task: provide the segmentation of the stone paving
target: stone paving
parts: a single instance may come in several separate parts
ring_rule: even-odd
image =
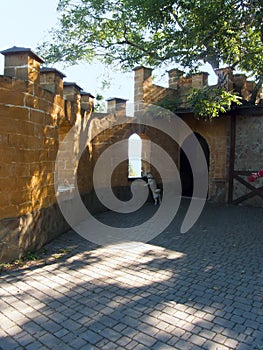
[[[183,208],[173,222],[163,233],[149,243],[132,242],[100,247],[88,242],[72,231],[65,233],[46,247],[69,249],[72,251],[61,259],[56,259],[49,263],[3,273],[1,277],[0,302],[0,350],[25,349],[29,350],[48,349],[64,350],[71,349],[87,350],[126,349],[137,350],[141,349],[162,350],[174,349],[191,350],[263,349],[263,274],[262,270],[263,256],[262,208],[229,207],[212,204],[207,204],[202,216],[188,233],[180,234],[178,227],[184,213]],[[147,204],[141,211],[128,218],[129,225],[148,215],[153,207]],[[107,212],[99,216],[107,223],[118,221],[118,215]]]

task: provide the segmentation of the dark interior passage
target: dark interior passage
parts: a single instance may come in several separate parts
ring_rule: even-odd
[[[191,197],[193,192],[193,175],[190,163],[185,153],[182,148],[184,148],[183,146],[180,151],[180,175],[182,187],[182,196]],[[208,172],[209,170],[209,161],[210,153],[208,144],[204,137],[197,133],[194,133],[200,144],[204,153],[207,162],[208,168]],[[196,148],[192,150],[192,152],[196,152],[196,160],[198,156]],[[189,142],[188,137],[184,142],[182,146],[186,143]],[[202,169],[200,169],[201,173]]]

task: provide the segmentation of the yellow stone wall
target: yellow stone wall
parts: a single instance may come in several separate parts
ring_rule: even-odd
[[[129,138],[133,133],[137,133],[141,138],[155,143],[168,153],[178,167],[180,163],[180,147],[174,140],[156,128],[143,125],[142,121],[125,117],[125,101],[118,105],[117,100],[109,102],[111,107],[116,103],[116,111],[112,110],[105,114],[93,113],[93,98],[86,93],[82,94],[81,89],[74,83],[63,84],[63,73],[46,69],[41,73],[37,57],[26,52],[16,55],[6,56],[5,76],[0,76],[0,261],[15,259],[28,250],[39,248],[48,241],[69,228],[58,209],[54,183],[56,168],[56,159],[59,147],[63,144],[69,131],[74,130],[73,138],[63,152],[60,165],[61,185],[73,185],[76,177],[79,191],[85,202],[94,206],[93,169],[100,156],[108,147],[116,142]],[[179,115],[194,132],[201,135],[207,142],[210,154],[209,165],[209,199],[226,202],[228,182],[230,116],[205,122],[195,119],[192,114],[183,113]],[[158,103],[165,98],[181,98],[181,102],[185,101],[190,87],[201,87],[207,83],[207,76],[202,74],[188,78],[182,78],[178,70],[169,71],[170,88],[165,88],[152,84],[152,71],[139,66],[135,71],[135,105],[142,103]],[[121,195],[125,195],[131,184],[128,178],[128,160],[120,163],[114,171],[112,178],[112,187]],[[147,149],[149,160],[142,163],[145,170],[151,170],[159,184],[161,179],[158,173],[151,166],[151,149]],[[81,144],[82,134],[87,134],[89,139],[87,146],[82,153]],[[171,119],[170,128],[176,128],[176,122]],[[239,139],[243,139],[243,131],[238,131]],[[128,159],[128,147],[125,151]],[[250,124],[243,122],[244,126]],[[238,141],[241,148],[242,142]]]
[[[27,83],[22,81],[0,76],[0,155],[1,159],[0,168],[0,192],[1,202],[0,219],[8,217],[20,216],[37,209],[50,206],[55,203],[54,182],[54,162],[58,147],[58,126],[57,121],[63,114],[63,100],[57,98],[47,91],[42,91],[37,95],[28,92]]]

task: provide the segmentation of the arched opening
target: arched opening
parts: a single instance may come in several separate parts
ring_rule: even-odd
[[[143,177],[146,172],[150,171],[151,147],[151,143],[149,137],[144,134],[133,133],[128,140],[128,178],[130,179],[135,178],[139,178]]]
[[[142,140],[141,138],[138,134],[134,133],[129,137],[128,144],[128,177],[131,178],[140,178],[142,175]]]
[[[180,150],[180,173],[182,188],[182,196],[191,197],[193,193],[193,176],[191,166],[189,161],[186,155],[182,149],[185,143],[190,142],[190,140],[191,134],[183,143],[182,147]],[[205,138],[198,133],[194,133],[200,144],[204,153],[207,162],[208,170],[209,172],[209,165],[210,153],[209,146]],[[193,148],[192,152],[196,152],[195,159],[197,166],[199,163],[198,154],[195,148],[194,150]],[[199,173],[202,177],[202,171],[204,171],[204,169],[199,169]]]

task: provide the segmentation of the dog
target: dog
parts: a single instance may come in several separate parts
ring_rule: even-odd
[[[161,189],[157,188],[157,185],[155,180],[151,172],[147,172],[146,175],[147,184],[150,189],[151,190],[154,201],[154,205],[161,204]]]

